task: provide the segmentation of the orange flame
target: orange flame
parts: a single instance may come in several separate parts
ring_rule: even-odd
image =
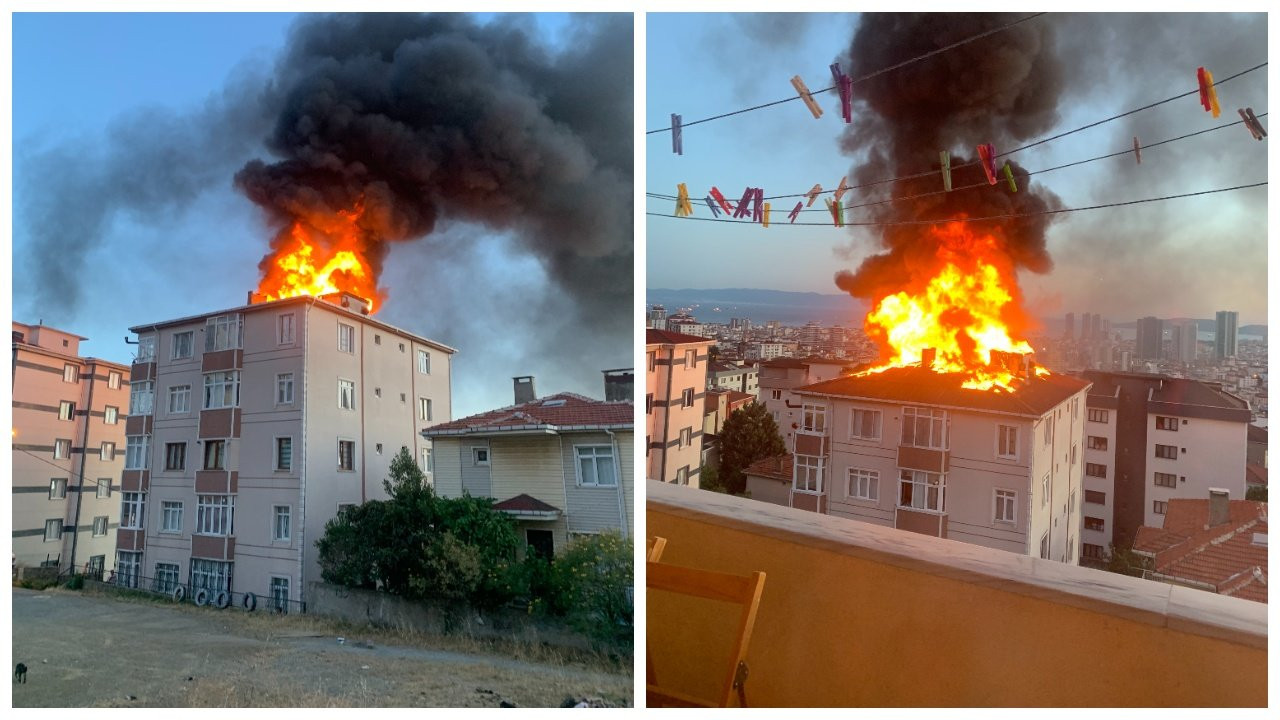
[[[340,214],[321,230],[299,221],[293,224],[286,239],[281,242],[264,268],[264,275],[258,287],[257,295],[261,302],[299,296],[318,296],[347,291],[370,302],[369,312],[373,312],[381,301],[372,267],[363,253],[357,223],[362,209]]]
[[[1009,358],[1034,352],[1030,344],[1018,337],[1017,326],[1025,322],[1019,305],[1020,293],[1012,261],[992,235],[975,235],[966,223],[954,222],[930,228],[939,248],[928,267],[916,273],[906,290],[875,299],[863,325],[868,335],[880,345],[883,363],[865,372],[879,372],[889,368],[920,364],[927,348],[936,352],[931,368],[936,372],[962,374],[964,388],[1014,390],[1020,374],[1011,365]],[[1043,375],[1049,372],[1037,366],[1036,375]]]

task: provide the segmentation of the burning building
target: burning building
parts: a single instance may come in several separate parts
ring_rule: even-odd
[[[395,454],[404,446],[429,470],[431,447],[418,433],[432,424],[449,421],[452,348],[373,319],[368,302],[348,292],[256,302],[226,310],[135,326],[139,351],[130,371],[130,396],[117,549],[117,583],[169,593],[181,590],[197,602],[245,602],[249,595],[286,610],[306,601],[306,583],[320,580],[316,546],[326,523],[344,507],[385,497],[382,481]]]

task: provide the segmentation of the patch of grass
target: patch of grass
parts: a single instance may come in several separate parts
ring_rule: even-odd
[[[19,587],[39,591],[43,591],[55,586],[58,584],[55,578],[25,578],[15,583]]]

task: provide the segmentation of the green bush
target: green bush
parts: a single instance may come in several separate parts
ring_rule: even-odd
[[[84,586],[84,575],[76,574],[70,577],[66,584],[66,588],[73,590],[82,590]]]
[[[631,643],[633,623],[632,602],[629,594],[634,585],[632,541],[623,539],[616,530],[601,534],[574,539],[550,564],[550,596],[546,599],[549,612],[566,617],[572,627],[595,639],[617,646]]]

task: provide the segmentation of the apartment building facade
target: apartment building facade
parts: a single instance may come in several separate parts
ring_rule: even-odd
[[[757,396],[759,389],[759,368],[754,365],[741,365],[717,361],[712,361],[709,366],[706,390],[735,391]]]
[[[1066,375],[1026,378],[1014,392],[966,390],[957,375],[936,374],[927,368],[907,367],[861,376],[845,376],[793,389],[801,419],[794,438],[793,478],[787,502],[790,506],[1076,565],[1080,548],[1079,522],[1082,493],[1082,442],[1088,382]]]
[[[79,354],[79,343],[87,338],[40,324],[32,325],[12,322],[13,367],[12,372],[12,547],[14,567],[53,567],[62,570],[73,568],[99,578],[115,566],[113,532],[119,524],[119,490],[125,450],[125,425],[129,394],[127,366]]]
[[[346,506],[386,497],[382,485],[392,459],[403,445],[428,464],[431,449],[418,432],[450,417],[451,348],[378,321],[362,312],[368,306],[359,297],[343,295],[292,298],[133,327],[139,350],[131,369],[131,395],[117,547],[117,583],[168,592],[180,587],[196,602],[235,601],[251,593],[285,609],[305,600],[306,583],[320,580],[316,546],[326,522]]]
[[[796,388],[839,377],[851,366],[844,360],[821,358],[780,358],[760,363],[758,400],[763,403],[777,425],[780,434],[788,451],[794,451],[795,434],[801,423],[801,407],[792,391]]]
[[[646,333],[646,478],[697,487],[701,473],[702,435],[710,340],[673,331],[648,329]]]

